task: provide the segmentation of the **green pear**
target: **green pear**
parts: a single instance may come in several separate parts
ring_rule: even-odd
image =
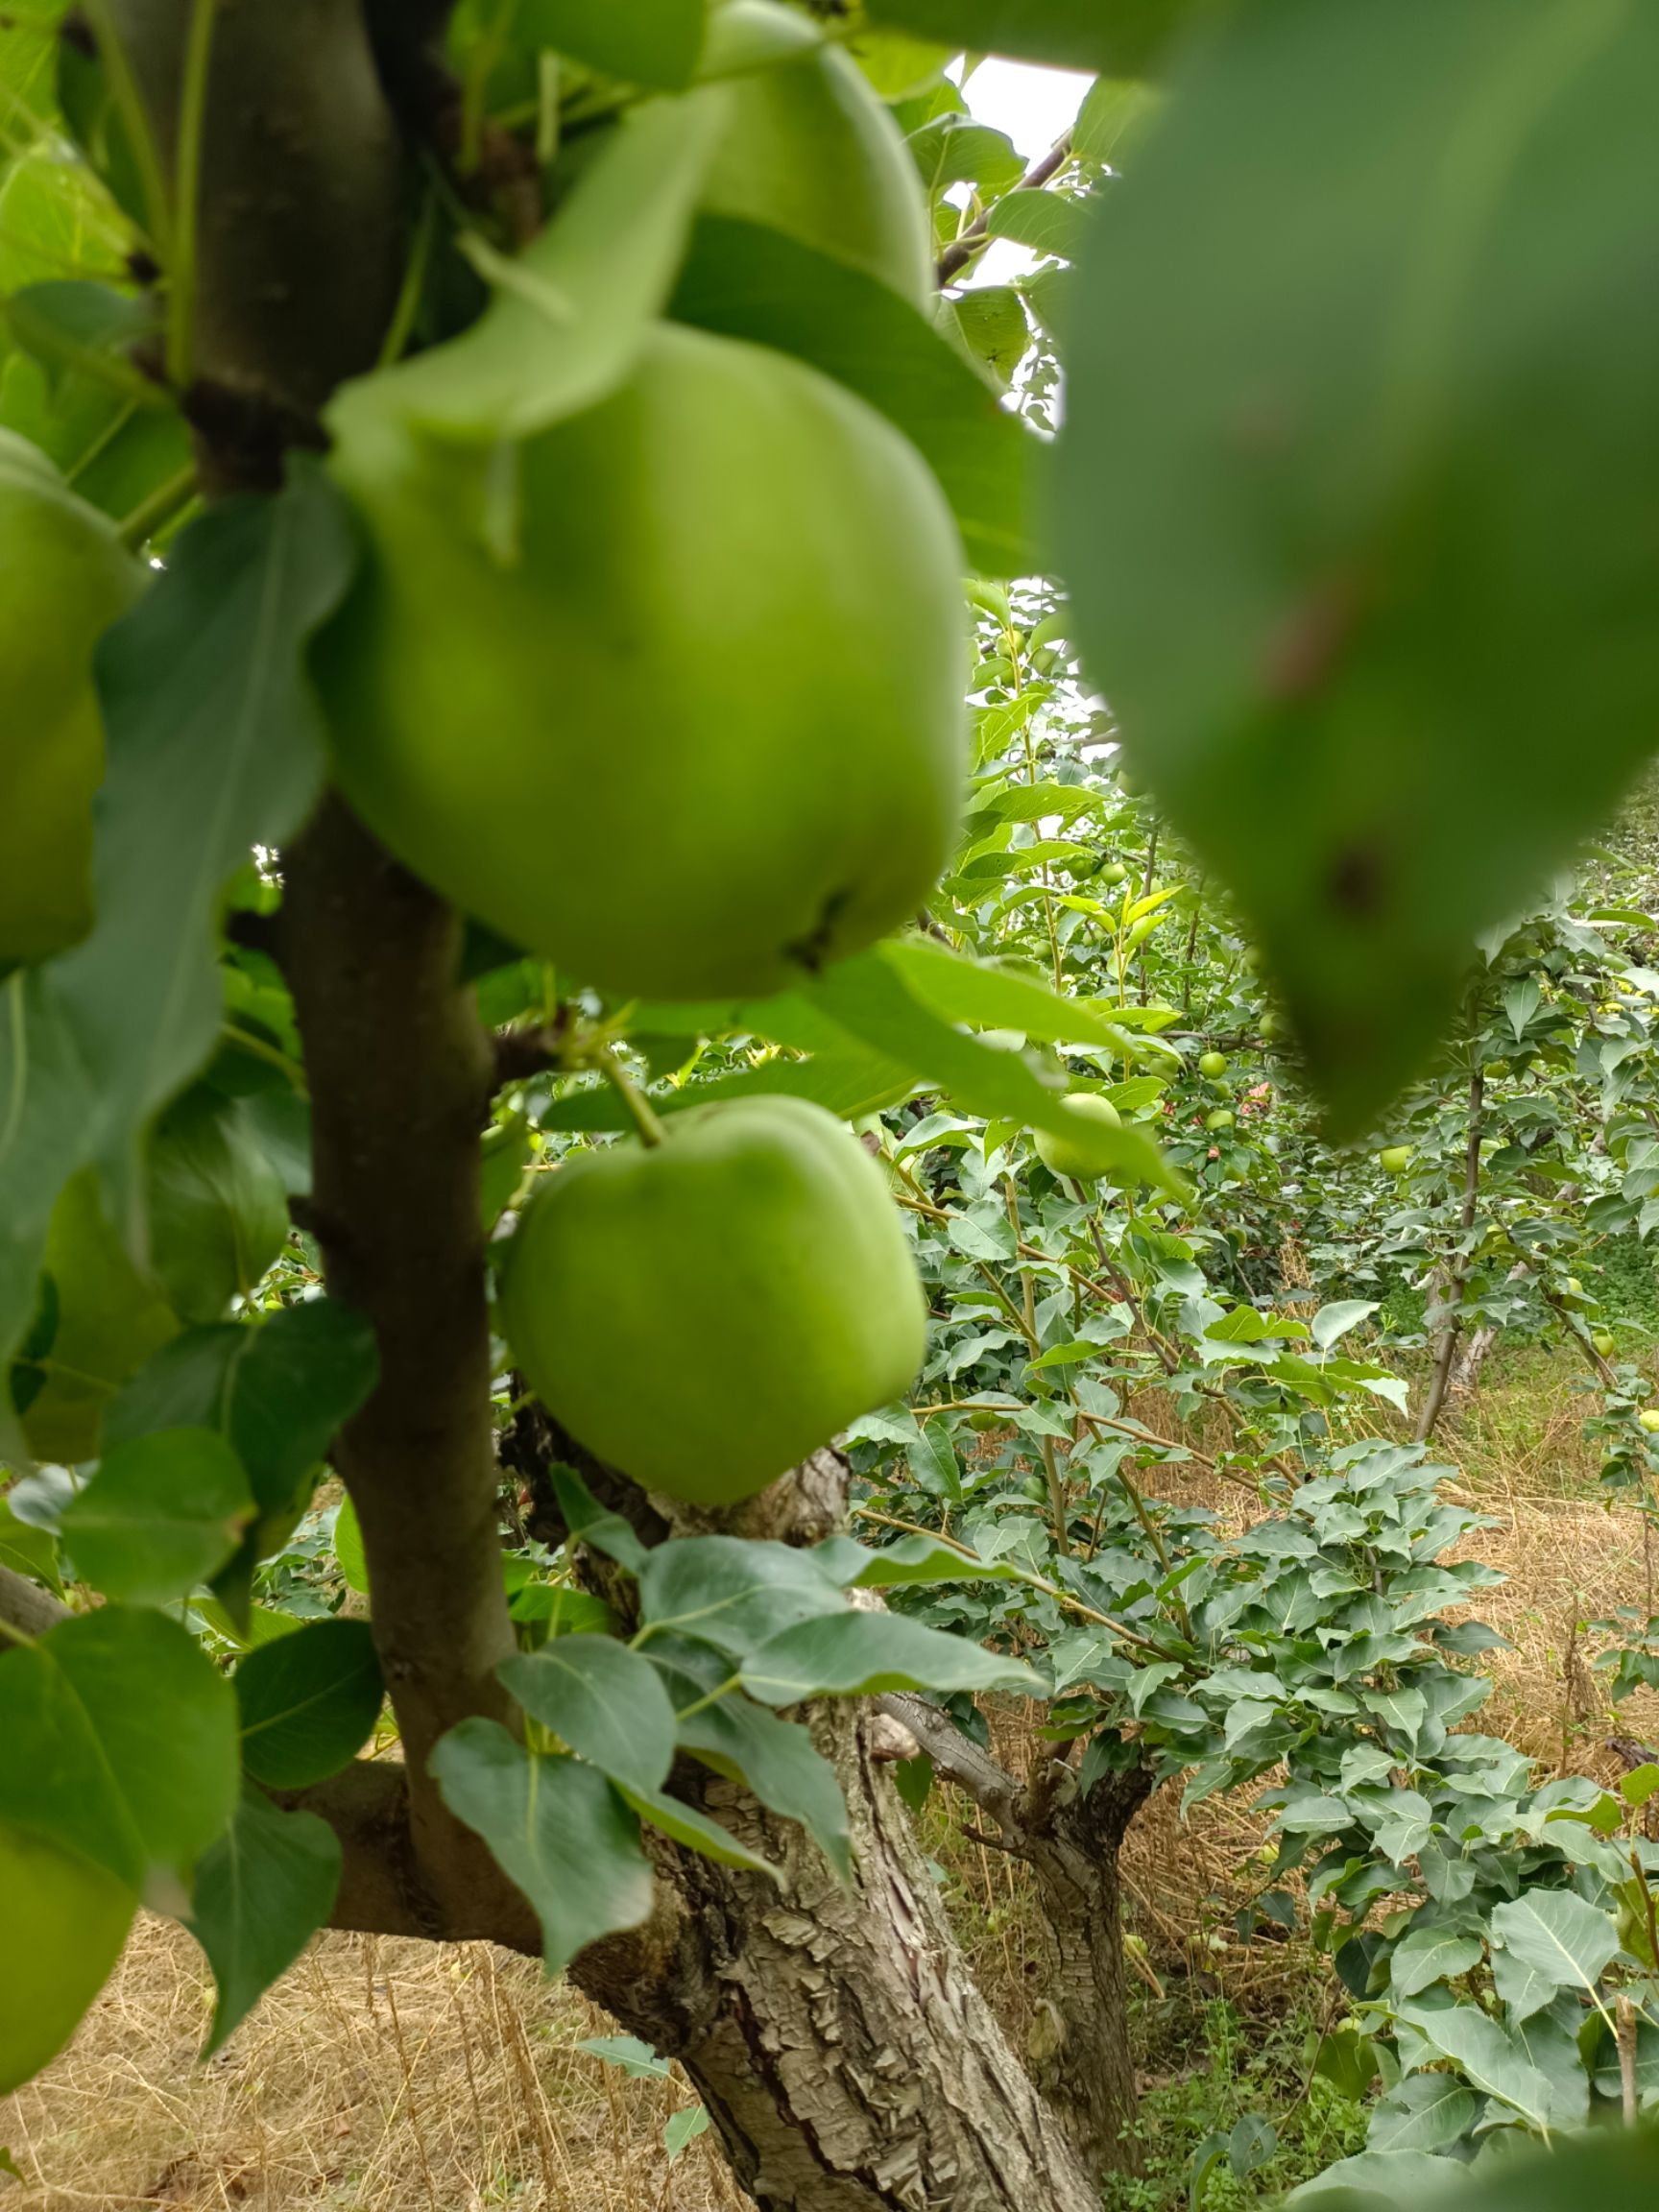
[[[1034,1131],[1034,1144],[1039,1158],[1053,1175],[1090,1185],[1107,1176],[1089,1152],[1060,1134],[1041,1129]],[[1070,1115],[1109,1127],[1121,1127],[1121,1117],[1110,1101],[1093,1093],[1083,1092],[1070,1094],[1060,1102]]]
[[[1208,1131],[1218,1133],[1230,1130],[1235,1126],[1236,1117],[1232,1109],[1220,1108],[1206,1114],[1204,1126]]]
[[[118,1959],[136,1910],[136,1900],[112,1874],[84,1859],[6,1825],[0,1825],[0,1960],[4,1963],[3,1998],[0,2002],[0,2096],[9,2095],[46,2065],[65,2046]]]
[[[356,507],[367,545],[363,586],[325,637],[318,660],[340,784],[370,826],[417,874],[503,935],[615,995],[675,999],[772,995],[914,915],[953,848],[964,768],[962,551],[938,487],[912,445],[851,393],[780,353],[667,325],[651,339],[632,379],[599,405],[488,461],[392,426],[379,409],[342,409],[334,469]],[[484,529],[474,503],[492,467],[512,519]]]
[[[1385,1172],[1395,1175],[1401,1175],[1407,1171],[1411,1163],[1412,1151],[1408,1145],[1394,1145],[1383,1149],[1378,1153],[1379,1163]]]
[[[1197,1063],[1199,1072],[1207,1078],[1214,1080],[1225,1074],[1228,1064],[1226,1056],[1217,1050],[1209,1050],[1202,1054]]]
[[[927,207],[914,161],[897,125],[857,66],[840,47],[827,43],[809,20],[772,0],[731,0],[710,17],[702,74],[725,82],[732,119],[715,153],[701,203],[707,212],[768,226],[880,278],[919,307],[929,306],[934,286]]]
[[[517,1229],[506,1261],[501,1308],[505,1335],[531,1388],[581,1444],[646,1487],[701,1505],[728,1504],[764,1488],[861,1414],[904,1393],[925,1351],[926,1306],[902,1229],[878,1169],[845,1124],[808,1101],[781,1095],[711,1105],[669,1117],[661,1145],[630,1140],[577,1155],[543,1181]]]
[[[108,518],[75,495],[37,448],[10,432],[0,431],[0,967],[58,952],[85,934],[92,922],[92,799],[104,773],[103,727],[91,673],[92,651],[101,634],[135,598],[144,577]]]

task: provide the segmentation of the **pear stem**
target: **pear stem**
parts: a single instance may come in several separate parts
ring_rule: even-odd
[[[639,1139],[650,1147],[661,1144],[665,1134],[661,1122],[646,1098],[610,1046],[602,1046],[593,1053],[593,1063],[617,1091],[635,1123]]]

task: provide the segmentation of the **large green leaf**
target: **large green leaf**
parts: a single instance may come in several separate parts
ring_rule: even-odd
[[[480,450],[474,492],[483,517],[495,477],[489,458],[504,440],[525,437],[598,401],[626,375],[674,280],[691,213],[727,106],[718,86],[681,101],[647,103],[615,128],[587,167],[556,218],[526,252],[515,259],[490,254],[484,268],[496,292],[486,314],[458,338],[345,386],[329,407],[329,423],[340,442],[365,452],[392,424],[471,444]]]
[[[779,1633],[744,1661],[742,1686],[760,1702],[776,1706],[793,1704],[817,1695],[870,1695],[888,1690],[978,1691],[1042,1696],[1046,1685],[1031,1669],[968,1641],[898,1615],[848,1609],[833,1616],[806,1621]]]
[[[259,1513],[215,1585],[234,1613],[245,1612],[253,1567],[287,1537],[314,1473],[341,1427],[373,1390],[378,1367],[373,1331],[366,1319],[335,1301],[320,1297],[279,1309],[251,1324],[222,1324],[186,1331],[163,1347],[111,1403],[103,1426],[107,1450],[155,1431],[185,1426],[216,1428],[228,1438],[245,1469]]]
[[[816,1616],[841,1612],[846,1602],[840,1589],[810,1553],[781,1544],[715,1535],[669,1542],[652,1549],[637,1568],[644,1621],[654,1636],[667,1631],[704,1643],[740,1661],[781,1631]]]
[[[1519,1961],[1558,1987],[1573,1987],[1592,1994],[1621,1947],[1614,1918],[1569,1890],[1527,1889],[1519,1897],[1497,1905],[1490,1915],[1493,1939]]]
[[[690,83],[702,49],[705,25],[705,0],[630,0],[622,7],[613,0],[530,0],[520,12],[519,35],[534,37],[607,75],[639,84],[673,90]]]
[[[522,1892],[541,1918],[547,1970],[556,1973],[586,1945],[603,1936],[641,1924],[651,1911],[652,1876],[638,1839],[637,1823],[602,1774],[574,1758],[531,1754],[495,1722],[473,1718],[449,1730],[431,1753],[431,1770],[451,1812],[483,1838],[505,1873]]]
[[[8,2095],[36,2073],[64,2046],[119,1956],[138,1905],[131,1889],[103,1866],[0,1822],[0,1957],[4,1961],[3,1998],[0,2002],[0,2098]]]
[[[993,1047],[963,1032],[921,996],[902,965],[911,949],[887,945],[837,964],[798,994],[867,1044],[938,1085],[963,1111],[1062,1134],[1103,1170],[1159,1186],[1174,1195],[1184,1195],[1186,1184],[1149,1138],[1138,1128],[1082,1121],[1065,1109],[1062,1091],[1041,1080],[1021,1055]],[[981,971],[986,992],[998,990],[997,971]],[[1089,1019],[1080,1009],[1077,1024]]]
[[[176,1904],[196,1862],[225,1829],[234,1810],[239,1787],[235,1701],[229,1685],[183,1627],[160,1613],[113,1605],[62,1622],[34,1644],[9,1652],[0,1663],[0,1820],[78,1853],[159,1903]]]
[[[233,1676],[240,1715],[243,1764],[249,1775],[276,1789],[296,1789],[320,1781],[349,1764],[372,1735],[384,1698],[384,1684],[369,1623],[355,1619],[316,1620],[251,1650]]]
[[[704,216],[696,224],[671,308],[676,319],[720,334],[764,344],[794,355],[849,387],[908,436],[931,466],[954,512],[971,565],[983,576],[1018,576],[1034,566],[1035,505],[1046,453],[1040,442],[932,324],[879,278],[812,250],[780,230],[732,218]]]
[[[354,559],[348,521],[316,471],[297,466],[279,497],[227,500],[181,534],[164,576],[102,642],[96,662],[108,733],[108,768],[98,805],[95,868],[98,924],[85,943],[45,966],[16,972],[0,989],[0,1093],[11,1104],[0,1129],[0,1359],[19,1342],[33,1315],[46,1223],[61,1185],[86,1160],[98,1158],[118,1199],[117,1221],[132,1243],[141,1242],[139,1144],[146,1122],[207,1057],[219,1031],[222,1001],[215,958],[220,891],[254,844],[276,844],[301,821],[320,783],[322,757],[316,709],[301,664],[306,638],[343,595]]]
[[[343,1851],[333,1829],[313,1814],[278,1810],[255,1788],[244,1791],[229,1828],[204,1859],[198,1872],[189,1924],[209,1960],[217,1985],[217,2001],[203,2056],[211,2056],[328,1918],[338,1887]]]
[[[1091,674],[1115,708],[1132,762],[1239,900],[1269,951],[1337,1132],[1357,1132],[1419,1064],[1447,1022],[1476,938],[1514,911],[1602,817],[1653,744],[1659,700],[1659,626],[1651,618],[1659,469],[1659,291],[1652,282],[1659,187],[1659,12],[1620,0],[1288,0],[1240,9],[1200,54],[1124,178],[1100,198],[1070,320],[1068,422],[1058,481],[1059,549]]]
[[[1437,2072],[1407,2077],[1375,2105],[1366,2138],[1372,2150],[1379,2152],[1418,2152],[1431,2153],[1450,2148],[1469,2130],[1479,2109],[1476,2096],[1453,2076]]]
[[[698,1681],[671,1668],[664,1675],[682,1716],[677,1722],[677,1743],[721,1776],[743,1783],[764,1806],[808,1829],[843,1881],[852,1878],[851,1836],[844,1796],[832,1767],[816,1748],[805,1725],[787,1721],[735,1691],[708,1705],[702,1701],[717,1684],[707,1675]],[[724,1670],[725,1662],[717,1659],[709,1673]]]
[[[871,21],[957,49],[1002,54],[1065,68],[1132,74],[1156,61],[1189,27],[1218,12],[1222,0],[866,0]]]
[[[222,1435],[202,1428],[177,1428],[152,1432],[108,1450],[90,1481],[64,1508],[60,1530],[80,1576],[111,1599],[156,1605],[185,1596],[225,1565],[255,1506],[240,1459]]]
[[[1455,2062],[1470,2082],[1488,2095],[1516,2109],[1533,2128],[1549,2128],[1553,2118],[1550,2079],[1530,2063],[1524,2051],[1500,2023],[1470,2003],[1432,2007],[1408,2002],[1400,2013],[1435,2050]]]
[[[644,1656],[605,1636],[573,1634],[558,1637],[537,1653],[504,1660],[497,1671],[503,1684],[531,1718],[556,1734],[568,1748],[611,1777],[621,1788],[646,1798],[667,1780],[676,1740],[674,1711],[660,1675]]]
[[[642,1791],[620,1786],[624,1800],[641,1818],[683,1846],[721,1863],[762,1874],[775,1881],[781,1881],[781,1871],[761,1854],[745,1845],[715,1819],[664,1791]]]

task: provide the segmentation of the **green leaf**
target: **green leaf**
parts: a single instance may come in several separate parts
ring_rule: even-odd
[[[633,0],[619,8],[613,0],[535,0],[531,24],[539,39],[604,74],[630,83],[666,90],[681,90],[691,82],[702,49],[705,25],[705,0]]]
[[[638,1575],[650,1554],[624,1517],[602,1506],[574,1469],[557,1461],[547,1469],[569,1538],[586,1544],[616,1561],[629,1573]]]
[[[962,1581],[1017,1578],[1017,1570],[1006,1561],[988,1561],[928,1535],[903,1536],[891,1546],[874,1552],[847,1538],[831,1538],[818,1548],[818,1555],[845,1587],[867,1589],[927,1586]],[[1097,1355],[1098,1347],[1091,1346],[1091,1355]]]
[[[299,824],[318,789],[322,757],[315,707],[301,663],[306,638],[342,597],[355,559],[346,517],[315,470],[297,464],[280,496],[226,500],[179,537],[166,572],[103,641],[96,661],[109,761],[98,806],[95,870],[98,924],[85,942],[59,959],[8,978],[0,1032],[0,1093],[12,1102],[0,1140],[0,1358],[17,1345],[34,1312],[46,1223],[60,1187],[83,1162],[97,1157],[117,1198],[116,1226],[141,1248],[139,1144],[150,1117],[204,1062],[219,1032],[222,998],[215,954],[221,887],[255,844],[276,845]]]
[[[112,1605],[60,1623],[34,1644],[10,1651],[0,1663],[0,1819],[86,1858],[162,1905],[177,1901],[195,1863],[226,1827],[234,1811],[239,1784],[235,1701],[229,1685],[182,1626],[158,1612]]]
[[[969,1112],[1060,1133],[1106,1170],[1159,1186],[1179,1196],[1187,1185],[1148,1138],[1133,1126],[1113,1127],[1074,1117],[1062,1104],[1063,1094],[1041,1081],[1020,1054],[998,1050],[963,1034],[919,997],[902,970],[888,957],[897,948],[886,946],[836,964],[809,986],[811,1002],[848,1029],[895,1060],[907,1060],[917,1074],[942,1087],[958,1105]]]
[[[277,1810],[257,1789],[245,1789],[230,1827],[206,1854],[198,1871],[188,1925],[206,1955],[217,1984],[217,2001],[203,2056],[211,2056],[328,1919],[337,1892],[342,1863],[342,1846],[329,1824],[312,1814]]]
[[[817,1750],[805,1725],[786,1721],[735,1692],[677,1721],[677,1743],[715,1772],[745,1785],[763,1805],[784,1817],[798,1821],[812,1835],[841,1880],[852,1878],[851,1836],[845,1800],[833,1769]],[[687,1703],[706,1694],[693,1682],[687,1686]],[[685,1679],[669,1672],[670,1687]]]
[[[618,1784],[623,1799],[638,1815],[678,1843],[718,1863],[762,1874],[781,1884],[782,1872],[762,1855],[744,1845],[716,1820],[666,1792],[638,1791]]]
[[[672,2070],[670,2061],[660,2056],[651,2046],[636,2036],[623,2035],[612,2037],[589,2037],[579,2042],[576,2048],[616,2067],[630,2079],[669,2080]]]
[[[1140,138],[1149,121],[1157,114],[1161,104],[1158,92],[1143,83],[1102,77],[1092,86],[1081,104],[1072,134],[1073,153],[1081,160],[1118,166]]]
[[[1492,1939],[1524,1964],[1560,1987],[1574,1987],[1593,1993],[1620,1947],[1615,1919],[1569,1890],[1528,1889],[1519,1897],[1495,1906],[1491,1917]]]
[[[1659,1764],[1648,1762],[1636,1767],[1622,1779],[1618,1786],[1621,1796],[1632,1807],[1639,1808],[1647,1803],[1659,1790]],[[4,1531],[0,1528],[0,1546],[4,1541]]]
[[[55,1536],[47,1529],[34,1527],[18,1519],[6,1499],[0,1497],[0,1563],[14,1572],[40,1582],[56,1592],[61,1587]]]
[[[1075,260],[1087,230],[1084,205],[1078,199],[1063,197],[1051,190],[1016,190],[998,202],[990,213],[987,228],[991,236],[1009,239],[1042,254]]]
[[[501,1681],[532,1719],[555,1733],[568,1748],[611,1777],[622,1789],[645,1797],[661,1788],[668,1776],[675,1743],[675,1714],[660,1675],[643,1655],[608,1637],[573,1634],[560,1637],[534,1654],[507,1659],[496,1670]]]
[[[678,320],[721,334],[768,345],[800,358],[852,389],[911,439],[936,474],[962,530],[968,562],[978,574],[994,577],[1022,575],[1034,567],[1034,511],[1046,456],[1038,440],[930,322],[880,278],[821,253],[776,229],[732,218],[704,216],[696,224],[670,311]]]
[[[0,1954],[5,1960],[4,2000],[0,2004],[0,2097],[7,2096],[44,2066],[67,2042],[120,1955],[138,1904],[131,1888],[99,1864],[0,1822]]]
[[[333,1546],[337,1564],[348,1588],[360,1595],[369,1596],[369,1578],[365,1549],[356,1509],[349,1496],[343,1499],[337,1510],[333,1527]]]
[[[821,1615],[839,1614],[846,1604],[840,1589],[810,1552],[777,1543],[715,1535],[662,1543],[645,1555],[638,1572],[643,1617],[653,1635],[668,1629],[709,1645],[739,1661],[756,1651],[781,1631]]]
[[[1463,2180],[1466,2170],[1454,2159],[1405,2149],[1389,2152],[1371,2151],[1341,2160],[1290,2193],[1285,2203],[1298,2212],[1419,2212],[1419,2207],[1439,2204],[1453,2184]]]
[[[1448,1023],[1476,939],[1528,899],[1606,812],[1652,746],[1659,693],[1659,636],[1642,597],[1652,561],[1650,487],[1659,475],[1659,316],[1646,306],[1659,180],[1659,16],[1647,7],[1528,0],[1503,8],[1413,0],[1375,9],[1293,0],[1235,11],[1196,62],[1125,179],[1100,198],[1069,331],[1068,420],[1057,483],[1060,556],[1091,677],[1110,697],[1130,755],[1175,823],[1237,894],[1284,989],[1335,1134],[1358,1133],[1418,1066]]]
[[[666,2160],[671,2165],[690,2143],[708,2130],[710,2125],[709,2115],[702,2104],[680,2108],[670,2115],[663,2128],[663,2142]]]
[[[742,1686],[760,1702],[781,1707],[817,1695],[866,1695],[888,1690],[993,1691],[1042,1696],[1043,1679],[1023,1664],[997,1655],[976,1644],[897,1615],[848,1610],[801,1623],[773,1637],[744,1661]]]
[[[1375,2105],[1367,2135],[1371,2150],[1380,2153],[1407,2152],[1432,2152],[1448,2149],[1466,2134],[1479,2113],[1478,2099],[1454,2077],[1440,2072],[1408,2077]]]
[[[634,1819],[603,1774],[573,1758],[532,1755],[494,1721],[471,1718],[449,1731],[435,1747],[429,1765],[445,1803],[456,1816],[482,1837],[503,1870],[526,1897],[541,1920],[547,1972],[558,1973],[588,1942],[644,1922],[652,1908],[652,1878]]]
[[[65,1506],[60,1533],[72,1554],[79,1575],[110,1598],[139,1604],[160,1604],[184,1596],[210,1577],[228,1558],[255,1506],[240,1458],[224,1437],[206,1429],[175,1427],[108,1448],[89,1483]]]
[[[1070,1046],[1094,1045],[1127,1058],[1152,1059],[1162,1066],[1177,1065],[1171,1049],[1133,1039],[1113,1018],[1116,1009],[1104,1010],[1084,1000],[1064,998],[1037,977],[1014,968],[967,959],[936,944],[913,938],[891,941],[880,950],[883,963],[902,977],[910,991],[946,1019],[986,1028],[1018,1030],[1029,1040]]]
[[[249,1774],[274,1789],[296,1789],[323,1780],[348,1765],[372,1736],[384,1699],[384,1684],[369,1623],[363,1621],[336,1618],[308,1622],[294,1632],[259,1646],[244,1658],[233,1676],[240,1711],[243,1765]]]
[[[218,1429],[229,1439],[245,1470],[260,1513],[217,1586],[240,1611],[255,1564],[285,1541],[315,1472],[344,1423],[364,1403],[375,1383],[378,1362],[373,1331],[366,1319],[331,1299],[318,1298],[278,1309],[251,1325],[222,1324],[184,1332],[162,1347],[109,1406],[103,1428],[107,1451],[157,1430],[187,1426]]]
[[[367,456],[394,425],[478,447],[474,492],[481,518],[490,497],[492,458],[504,442],[522,439],[597,402],[625,378],[675,278],[691,212],[727,108],[717,86],[684,100],[646,103],[633,109],[601,144],[556,217],[523,253],[511,260],[476,243],[475,255],[495,291],[489,310],[460,337],[345,386],[327,409],[328,423],[343,449]],[[585,12],[621,19],[636,12],[592,0]]]
[[[1218,0],[867,0],[870,21],[955,48],[1000,54],[1064,68],[1131,75],[1160,59],[1187,29],[1217,10]]]
[[[1456,2005],[1435,2009],[1410,2004],[1402,2008],[1401,2016],[1437,2051],[1455,2062],[1473,2085],[1520,2112],[1534,2127],[1548,2128],[1552,2120],[1550,2080],[1531,2065],[1503,2027],[1474,2005]]]
[[[1031,329],[1020,292],[1009,286],[977,286],[941,303],[938,313],[942,323],[973,358],[982,363],[1004,388],[1009,387],[1031,344]]]
[[[1391,1953],[1389,1962],[1392,1987],[1397,1998],[1412,1997],[1435,1984],[1466,1974],[1484,1959],[1484,1947],[1479,1936],[1445,1928],[1414,1929],[1407,1933]]]
[[[1326,2079],[1347,2099],[1357,2104],[1362,2100],[1379,2069],[1374,2042],[1353,2027],[1344,2027],[1322,2036],[1314,2058],[1314,2072]]]
[[[1377,1301],[1338,1300],[1322,1306],[1314,1315],[1310,1327],[1313,1341],[1323,1350],[1327,1350],[1344,1334],[1380,1309]]]

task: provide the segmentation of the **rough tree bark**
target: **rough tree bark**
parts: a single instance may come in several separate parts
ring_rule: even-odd
[[[1128,1827],[1154,1788],[1150,1770],[1142,1762],[1104,1776],[1084,1795],[1073,1768],[1055,1759],[1024,1787],[936,1707],[917,1695],[892,1694],[879,1700],[883,1710],[905,1725],[944,1777],[963,1790],[997,1831],[993,1841],[1030,1865],[1039,1892],[1049,1951],[1031,2056],[1038,2081],[1092,2172],[1132,2169],[1135,2083],[1129,2037],[1118,1858]]]

